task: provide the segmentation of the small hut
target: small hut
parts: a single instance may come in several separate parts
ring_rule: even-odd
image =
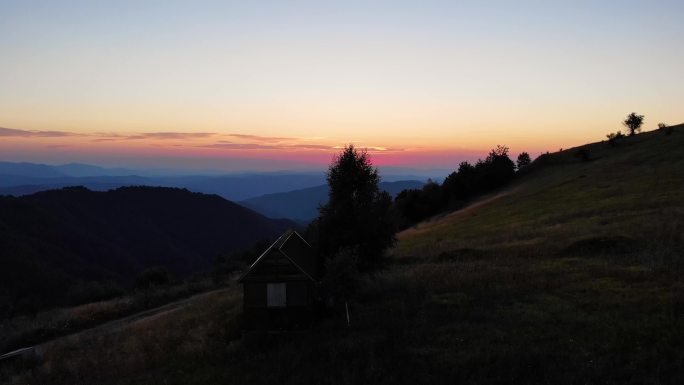
[[[243,299],[244,329],[249,330],[266,330],[273,331],[302,329],[310,326],[313,318],[313,306],[315,290],[318,278],[318,266],[312,247],[299,233],[293,230],[288,230],[283,234],[253,262],[246,272],[237,281],[243,285]]]

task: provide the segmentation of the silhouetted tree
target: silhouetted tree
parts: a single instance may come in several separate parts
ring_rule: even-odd
[[[450,207],[453,207],[455,201],[463,201],[473,194],[477,187],[478,177],[476,167],[465,161],[460,163],[457,171],[453,172],[445,178],[442,187],[445,191],[445,195],[451,202]]]
[[[402,228],[426,218],[429,214],[429,207],[426,205],[422,189],[407,189],[400,192],[395,199],[395,211],[397,211],[399,217],[403,220],[400,224]]]
[[[472,165],[466,161],[459,163],[458,173],[462,175],[468,174],[472,174],[473,173],[475,169],[473,165]]]
[[[657,124],[659,130],[663,130],[669,126],[665,123],[661,122],[662,123],[658,123],[658,126]]]
[[[377,169],[374,168],[366,151],[359,151],[352,145],[348,145],[330,165],[327,175],[327,180],[329,187],[329,202],[320,208],[320,215],[317,221],[318,231],[318,247],[322,255],[332,258],[342,249],[353,249],[357,253],[359,270],[364,271],[372,270],[380,266],[385,250],[395,242],[395,225],[390,212],[393,198],[387,193],[378,189],[380,179]]]
[[[394,210],[400,219],[400,225],[404,227],[448,209],[456,209],[461,207],[470,199],[479,194],[486,193],[507,183],[515,176],[515,165],[508,155],[509,148],[503,146],[498,146],[491,150],[486,159],[480,159],[474,166],[467,162],[462,162],[457,170],[447,176],[441,186],[435,182],[430,181],[421,189],[403,190],[395,199]]]
[[[497,145],[494,149],[490,150],[487,160],[491,160],[495,158],[496,157],[506,157],[508,156],[509,148],[505,146],[499,145]]]
[[[644,115],[638,115],[633,112],[628,115],[626,119],[623,123],[629,130],[629,135],[632,136],[639,132],[643,123],[644,119]]]
[[[488,190],[500,187],[511,180],[514,176],[515,172],[515,165],[508,155],[509,148],[505,146],[497,145],[497,147],[491,150],[487,157],[484,161],[478,161],[476,168],[481,168],[482,178],[482,187],[487,190]]]
[[[531,163],[531,159],[529,154],[527,152],[523,152],[518,155],[516,165],[517,165],[517,169],[520,170],[526,167]]]

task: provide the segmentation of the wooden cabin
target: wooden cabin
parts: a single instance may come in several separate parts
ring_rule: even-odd
[[[314,316],[313,309],[316,288],[318,281],[318,268],[313,249],[309,244],[300,234],[293,230],[288,230],[257,258],[239,280],[243,287],[243,298],[244,330],[257,330],[278,331],[304,329],[311,325]]]

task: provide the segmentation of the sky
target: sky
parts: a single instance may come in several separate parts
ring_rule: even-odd
[[[621,129],[621,122],[632,110],[646,116],[644,129],[654,129],[659,122],[684,123],[684,1],[674,1],[540,1],[247,1],[171,0],[63,1],[0,0],[0,160],[52,163],[85,162],[107,166],[174,167],[232,170],[268,170],[324,167],[345,144],[368,149],[376,165],[424,168],[454,168],[462,160],[476,160],[497,144],[508,145],[513,155],[525,150],[533,155],[604,139],[607,133]]]

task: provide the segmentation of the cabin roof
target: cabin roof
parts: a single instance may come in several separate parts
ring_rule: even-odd
[[[300,271],[309,279],[314,282],[316,282],[314,277],[316,274],[312,271],[308,271],[297,263],[296,263],[294,259],[287,255],[283,249],[283,248],[293,237],[297,237],[302,241],[310,248],[312,248],[310,244],[296,231],[292,229],[288,229],[255,260],[249,267],[246,272],[243,273],[237,281],[241,283],[260,263],[272,250],[276,250],[286,258]]]

